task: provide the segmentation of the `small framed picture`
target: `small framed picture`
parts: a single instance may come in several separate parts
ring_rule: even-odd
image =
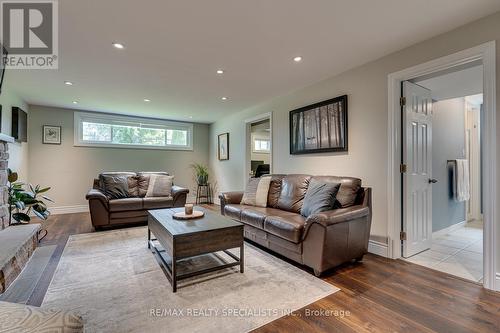
[[[220,161],[225,160],[229,160],[229,133],[218,134],[218,158]]]
[[[61,126],[56,126],[44,125],[43,128],[43,139],[42,143],[45,144],[53,144],[60,145],[61,143]]]

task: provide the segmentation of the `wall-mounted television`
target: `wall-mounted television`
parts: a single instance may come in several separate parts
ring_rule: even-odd
[[[1,96],[2,89],[2,85],[4,80],[5,72],[5,67],[6,61],[5,63],[8,54],[6,50],[2,44],[0,43],[0,86],[0,94]]]
[[[12,107],[12,137],[18,142],[27,142],[27,113],[18,107]]]

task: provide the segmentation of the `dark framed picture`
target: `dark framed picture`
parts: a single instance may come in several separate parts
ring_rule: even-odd
[[[5,69],[6,59],[8,55],[8,53],[7,51],[1,43],[0,44],[0,87],[0,95],[2,91],[2,86],[4,79],[5,73]]]
[[[62,131],[61,126],[57,126],[45,125],[43,127],[43,141],[42,139],[43,144],[53,144],[60,145],[61,143],[61,133]]]
[[[218,158],[220,161],[225,160],[229,160],[229,133],[218,134]]]
[[[347,151],[348,128],[347,121],[347,113],[348,109],[347,100],[347,95],[339,97],[314,104],[291,111],[289,120],[290,124],[290,154],[302,154],[328,152],[338,152]]]

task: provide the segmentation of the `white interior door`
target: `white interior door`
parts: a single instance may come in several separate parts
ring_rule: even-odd
[[[432,177],[432,100],[431,91],[413,83],[406,81],[402,83],[403,101],[402,105],[403,133],[403,171],[403,237],[403,257],[409,257],[430,248],[432,240],[432,185],[435,181]]]

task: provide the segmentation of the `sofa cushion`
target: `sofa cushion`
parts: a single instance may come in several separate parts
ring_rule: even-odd
[[[336,200],[336,196],[340,187],[340,183],[322,182],[314,178],[312,178],[305,196],[303,204],[301,211],[301,215],[308,217],[309,215],[333,209]]]
[[[137,172],[138,192],[138,196],[141,197],[145,197],[146,194],[148,189],[149,185],[150,176],[153,174],[162,175],[170,175],[166,172],[139,172],[138,174]]]
[[[280,209],[287,211],[296,213],[300,213],[303,204],[303,200],[307,190],[311,176],[305,175],[296,174],[294,175],[289,175],[285,176],[282,180],[281,191],[277,206]]]
[[[243,210],[244,209],[248,207],[248,206],[237,204],[228,204],[224,206],[224,214],[229,217],[234,219],[239,220],[241,219],[241,213]]]
[[[287,240],[297,243],[301,240],[302,235],[306,219],[300,214],[284,214],[286,215],[274,216],[269,216],[265,218],[264,225],[264,229],[270,233]]]
[[[278,215],[283,216],[288,216],[288,215],[292,216],[296,213],[286,212],[278,209],[266,207],[267,208],[261,207],[247,207],[242,210],[241,215],[241,221],[245,223],[264,230],[264,221],[267,216],[274,216]]]
[[[173,176],[161,175],[154,174],[150,176],[148,188],[145,197],[166,197],[171,196],[172,189],[173,183]]]
[[[127,177],[128,183],[128,191],[129,197],[138,197],[139,195],[138,179],[137,175],[133,175],[135,176],[129,176]]]
[[[147,210],[135,210],[133,211],[126,211],[110,212],[110,218],[113,219],[133,218],[138,217],[145,217],[149,216]]]
[[[122,199],[118,199],[110,200],[109,203],[109,211],[113,212],[120,211],[124,211],[139,210],[143,209],[143,199],[141,198],[126,198]]]
[[[261,207],[267,207],[267,202],[269,189],[271,177],[261,177],[259,178],[249,178],[248,182],[240,204]]]
[[[323,176],[314,176],[313,178],[319,181],[323,182],[340,183],[341,185],[335,201],[334,208],[344,208],[349,207],[355,204],[361,187],[361,179],[357,178],[349,177]]]
[[[169,196],[165,197],[145,197],[143,200],[143,208],[146,209],[153,209],[168,208],[173,207],[173,198],[172,196]]]
[[[267,206],[269,207],[276,208],[277,206],[281,191],[282,180],[285,175],[272,175],[268,193],[268,199]]]
[[[111,199],[118,199],[125,198],[129,197],[128,179],[128,175],[112,174],[101,174],[99,177],[102,190],[107,197]]]

